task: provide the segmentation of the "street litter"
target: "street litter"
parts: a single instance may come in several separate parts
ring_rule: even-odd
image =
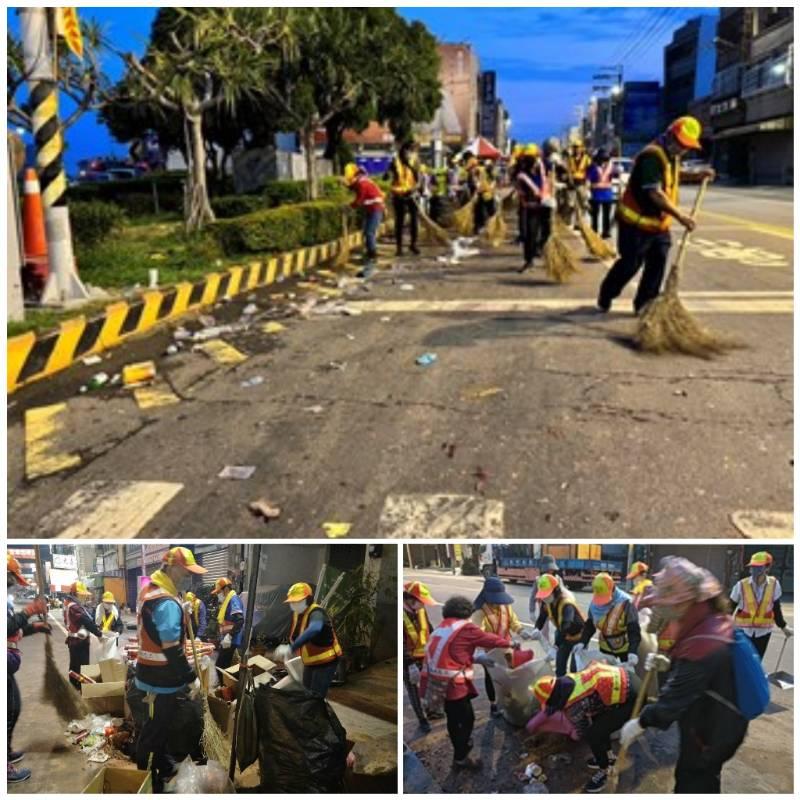
[[[103,359],[98,355],[91,355],[82,359],[82,363],[87,366],[94,366],[102,362]]]
[[[173,333],[173,338],[177,341],[188,340],[193,338],[193,334],[189,331],[182,327],[178,327]]]
[[[89,390],[95,390],[101,388],[109,382],[110,378],[106,372],[99,372],[92,376],[86,385]]]
[[[267,521],[278,518],[282,512],[280,508],[263,499],[259,499],[250,503],[248,506],[249,510],[256,516],[261,517]]]
[[[271,335],[273,334],[277,334],[285,330],[285,326],[278,322],[273,321],[269,321],[263,325],[261,329],[263,333]]]
[[[173,344],[168,346],[164,354],[168,356],[176,355],[180,350],[178,346]]]
[[[227,466],[219,473],[218,477],[222,479],[246,480],[250,479],[256,470],[256,466]]]
[[[305,407],[303,410],[310,413],[317,414],[321,414],[324,410],[323,406],[319,405],[313,405],[315,406]]]
[[[437,354],[433,353],[425,353],[416,359],[415,363],[420,366],[427,367],[432,365],[437,362],[438,358]]]
[[[352,334],[346,334],[346,338],[350,341],[355,341],[356,339],[356,337]]]
[[[405,283],[400,286],[401,291],[414,291],[415,289],[414,285],[409,283]]]
[[[351,523],[331,522],[325,522],[322,526],[328,538],[336,539],[337,538],[342,538],[348,535],[352,527]]]
[[[246,316],[251,316],[257,313],[259,309],[255,303],[250,303],[242,310],[242,314]]]
[[[332,361],[327,364],[327,369],[334,371],[344,371],[347,366],[347,362]]]
[[[216,325],[216,321],[213,316],[201,314],[198,318],[198,320],[202,326],[208,328],[213,327]]]
[[[130,388],[148,383],[155,379],[156,375],[156,369],[154,361],[148,361],[131,364],[123,367],[122,376],[123,384],[128,388]]]
[[[246,388],[251,388],[263,384],[265,380],[263,376],[253,376],[253,377],[243,381],[240,383],[241,387]]]
[[[384,323],[388,323],[392,321],[391,320],[392,318],[388,316],[385,316],[380,318],[380,322]]]

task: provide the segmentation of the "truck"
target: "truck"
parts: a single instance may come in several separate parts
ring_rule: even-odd
[[[493,575],[513,583],[534,584],[542,572],[541,567],[543,555],[551,555],[556,559],[564,584],[571,590],[582,590],[590,588],[593,579],[599,572],[607,572],[619,583],[624,577],[625,563],[621,561],[601,558],[602,550],[600,545],[558,545],[554,546],[528,545],[492,545],[480,545],[479,564],[481,573],[486,577]]]

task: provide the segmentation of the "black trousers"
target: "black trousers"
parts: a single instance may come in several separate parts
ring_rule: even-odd
[[[328,664],[304,667],[303,676],[303,684],[305,688],[324,698],[326,697],[329,689],[337,670],[338,659]]]
[[[141,731],[137,747],[136,759],[138,769],[143,770],[147,769],[151,753],[152,757],[151,771],[153,778],[154,790],[161,791],[165,780],[170,777],[174,770],[175,762],[168,754],[167,743],[171,722],[178,712],[177,692],[166,694],[156,694],[153,706],[153,715],[148,717]],[[149,704],[147,708],[149,713]]]
[[[410,245],[413,249],[417,245],[418,233],[418,209],[416,204],[411,197],[400,195],[393,195],[393,203],[395,222],[395,234],[396,246],[398,253],[402,252],[403,242],[403,233],[407,216],[409,220],[410,232]]]
[[[534,258],[541,256],[543,249],[550,237],[552,224],[552,209],[539,206],[524,208],[523,252],[525,264],[530,264]]]
[[[611,224],[613,205],[613,201],[602,201],[590,200],[590,206],[592,227],[595,232],[601,233],[600,226],[600,220],[602,216],[602,238],[610,238],[611,234]]]
[[[603,713],[593,718],[591,726],[587,733],[586,738],[599,767],[606,770],[609,765],[608,752],[611,748],[611,735],[620,729],[630,719],[636,697],[630,696],[624,704],[610,707]]]
[[[470,697],[465,697],[458,700],[446,700],[445,705],[445,712],[447,720],[447,730],[454,749],[454,760],[461,761],[466,758],[470,751],[469,742],[473,731],[475,718]]]
[[[87,639],[78,641],[68,646],[69,654],[69,670],[78,674],[81,674],[81,666],[90,664],[90,643],[88,637]],[[80,681],[70,677],[70,683],[80,692],[82,683]]]
[[[423,708],[419,692],[419,687],[411,683],[409,677],[409,664],[403,664],[403,681],[412,708],[420,724],[427,722],[427,716]],[[422,665],[422,660],[415,663],[419,669]]]
[[[489,218],[495,214],[496,206],[494,199],[488,200],[478,197],[475,205],[474,224],[474,233],[477,235],[482,230]]]
[[[771,637],[771,633],[760,637],[751,636],[749,637],[762,661],[766,652]]]
[[[12,736],[21,712],[21,697],[18,685],[14,675],[8,675],[7,680],[7,752],[12,753]]]
[[[485,680],[484,682],[486,694],[491,704],[496,704],[496,694],[494,684],[488,669],[485,666],[484,669]]]
[[[565,641],[560,644],[557,649],[555,672],[556,677],[563,677],[569,670],[569,659],[576,642],[569,642]]]
[[[219,669],[228,669],[232,664],[236,648],[232,646],[226,649],[219,649],[216,664]]]
[[[610,307],[612,301],[620,295],[626,286],[643,267],[643,271],[634,303],[634,308],[637,313],[660,293],[671,244],[670,233],[651,234],[645,233],[633,226],[621,222],[618,226],[618,242],[619,258],[610,270],[601,285],[598,302],[603,307]]]

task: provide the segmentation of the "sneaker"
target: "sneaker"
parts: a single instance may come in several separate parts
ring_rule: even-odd
[[[357,277],[361,279],[369,279],[373,275],[375,271],[375,267],[373,263],[369,263],[364,266],[364,268],[357,273]]]
[[[585,793],[597,793],[601,792],[605,789],[608,779],[607,771],[603,770],[599,770],[593,774],[584,786],[583,791]]]
[[[444,712],[428,712],[427,716],[429,720],[437,720],[444,719],[446,715]]]
[[[476,771],[482,769],[482,761],[478,759],[469,756],[462,760],[453,760],[453,766],[457,769],[462,769]]]
[[[7,784],[18,784],[30,779],[32,774],[30,770],[26,768],[20,768],[18,769],[10,765],[7,768]]]
[[[492,717],[499,717],[503,714],[499,709],[496,703],[492,703],[490,707],[490,713]]]
[[[23,760],[25,755],[23,752],[16,751],[12,751],[8,753],[7,763],[12,764],[16,764]]]
[[[586,763],[587,767],[592,770],[596,770],[600,769],[595,757],[591,757]],[[609,751],[608,756],[609,766],[614,766],[617,760],[617,756],[611,751]]]

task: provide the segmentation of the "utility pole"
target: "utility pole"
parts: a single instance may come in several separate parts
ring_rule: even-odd
[[[16,179],[20,165],[16,163],[13,150],[14,146],[12,135],[7,133],[7,154],[8,160],[7,193],[7,313],[9,321],[22,321],[25,316],[21,274],[24,258],[20,225],[20,213]]]
[[[68,207],[66,201],[67,182],[63,161],[64,142],[58,111],[57,55],[51,47],[51,30],[47,16],[55,13],[55,9],[39,7],[20,8],[24,66],[29,91],[36,150],[36,162],[41,186],[48,246],[50,271],[41,300],[42,304],[61,305],[69,302],[88,298],[88,293],[77,275],[73,250]]]

